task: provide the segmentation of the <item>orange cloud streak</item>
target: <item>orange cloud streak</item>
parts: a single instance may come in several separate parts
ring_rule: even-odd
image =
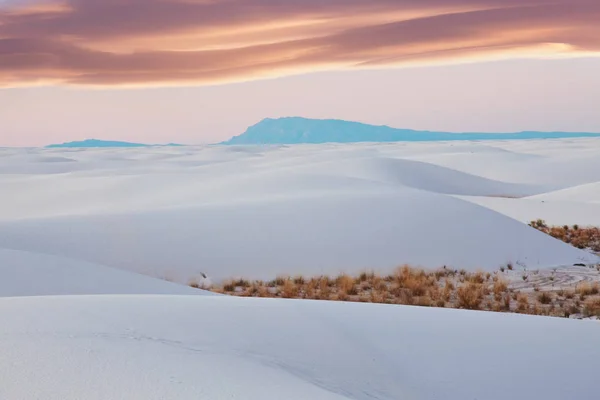
[[[209,84],[288,75],[303,72],[334,69],[375,68],[416,64],[447,63],[514,57],[600,55],[600,2],[595,0],[241,0],[69,0],[57,2],[30,2],[24,6],[10,5],[0,8],[0,87],[54,83],[77,85],[119,86],[140,86],[175,84]]]

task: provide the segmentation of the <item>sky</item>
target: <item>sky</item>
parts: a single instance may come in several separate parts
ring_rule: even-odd
[[[404,128],[467,132],[508,132],[528,130],[600,132],[600,73],[600,0],[70,0],[0,0],[0,146],[32,146],[91,138],[159,143],[210,143],[225,140],[266,117],[296,116],[345,119]]]

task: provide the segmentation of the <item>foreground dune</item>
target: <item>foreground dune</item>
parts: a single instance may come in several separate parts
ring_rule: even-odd
[[[597,400],[596,374],[600,366],[600,325],[596,322],[453,310],[351,303],[233,298],[226,296],[138,296],[77,296],[0,298],[1,337],[0,397],[8,399],[112,399],[121,398],[145,400],[174,399],[289,399],[366,400],[503,399]]]

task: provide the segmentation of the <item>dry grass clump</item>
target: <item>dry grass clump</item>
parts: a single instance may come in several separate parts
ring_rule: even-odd
[[[551,293],[549,292],[542,292],[537,296],[537,301],[538,299],[539,303],[546,305],[551,303],[553,298]]]
[[[600,290],[600,288],[598,282],[594,282],[593,284],[589,282],[582,282],[577,285],[575,289],[575,293],[584,298],[587,296],[592,295],[598,295]]]
[[[357,285],[355,279],[350,276],[345,274],[342,274],[337,277],[336,282],[338,288],[340,293],[346,296],[353,296],[358,294],[358,290]]]
[[[586,317],[590,317],[595,316],[599,318],[600,318],[600,297],[594,297],[586,300],[584,304],[583,311],[583,315]]]
[[[459,287],[457,292],[458,302],[457,304],[459,308],[462,308],[474,310],[479,310],[484,299],[484,295],[483,284],[471,281],[466,284]]]
[[[494,295],[494,299],[498,302],[502,301],[503,296],[507,292],[508,288],[508,284],[503,278],[499,277],[495,277],[495,278],[492,289]]]
[[[600,288],[598,282],[583,281],[569,288],[546,286],[533,282],[524,286],[517,272],[509,272],[514,267],[509,264],[504,267],[505,272],[485,273],[451,269],[446,267],[431,271],[411,267],[407,265],[401,266],[386,276],[366,271],[356,275],[341,274],[335,277],[323,276],[308,277],[300,276],[289,277],[279,276],[270,281],[252,281],[240,278],[226,281],[210,289],[217,292],[237,296],[328,300],[394,304],[503,312],[511,312],[562,317],[586,317],[600,314]],[[537,271],[532,271],[533,277],[537,276]],[[512,283],[506,280],[512,276]]]
[[[596,252],[600,252],[600,228],[596,227],[581,227],[577,225],[570,226],[566,225],[562,226],[548,226],[544,220],[539,219],[530,222],[530,226],[560,240],[570,244],[575,247],[582,249],[589,249]]]
[[[517,294],[517,305],[516,312],[521,313],[527,313],[528,310],[529,312],[529,298],[526,294],[522,293]]]

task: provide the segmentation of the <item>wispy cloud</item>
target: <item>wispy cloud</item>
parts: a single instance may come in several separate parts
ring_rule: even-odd
[[[446,63],[511,57],[592,55],[600,54],[600,2],[596,0],[165,0],[111,0],[13,1],[0,4],[0,86],[8,86],[53,83],[108,86],[117,85],[205,84],[279,76],[302,72],[332,69],[372,68],[413,64]]]

